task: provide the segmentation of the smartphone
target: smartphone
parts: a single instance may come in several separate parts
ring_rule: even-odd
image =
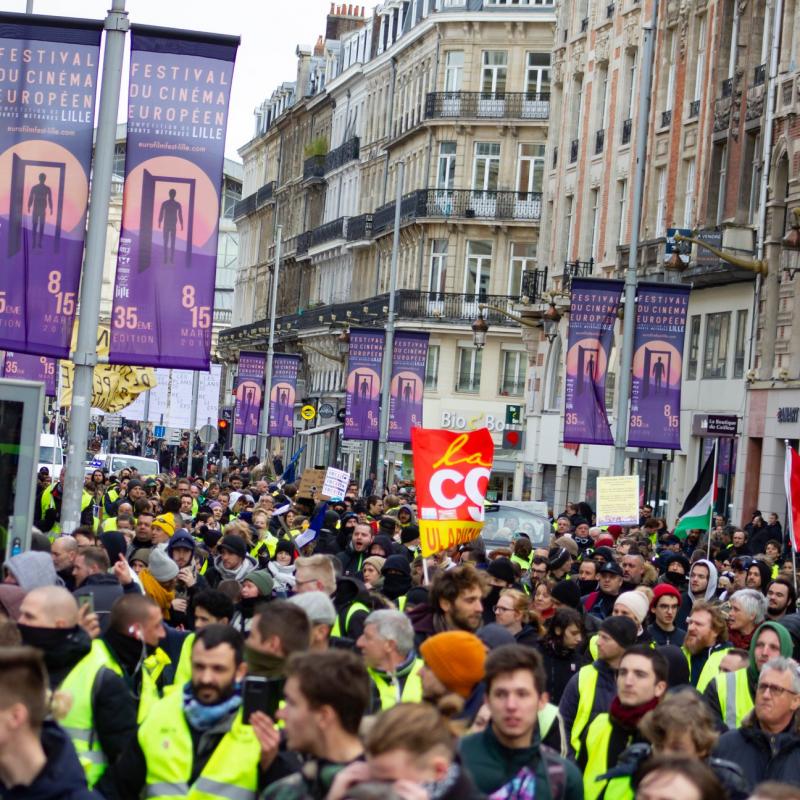
[[[248,724],[250,716],[254,711],[262,711],[273,719],[283,696],[284,679],[273,679],[257,676],[247,676],[244,681],[243,694],[243,721]]]
[[[78,607],[88,606],[89,612],[93,613],[95,609],[94,606],[94,598],[93,594],[89,593],[90,594],[80,595],[77,597]]]

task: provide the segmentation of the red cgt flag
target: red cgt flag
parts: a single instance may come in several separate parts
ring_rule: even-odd
[[[787,528],[789,526],[793,550],[796,552],[800,551],[800,455],[786,442],[785,475],[785,488],[788,506],[788,513]]]

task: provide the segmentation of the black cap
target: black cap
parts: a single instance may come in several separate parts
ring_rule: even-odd
[[[607,573],[614,574],[619,576],[623,576],[623,571],[620,565],[615,561],[607,562],[600,566],[599,571],[600,574]]]
[[[245,542],[240,536],[233,534],[228,534],[223,537],[217,546],[217,551],[227,550],[237,555],[242,558],[245,558],[247,551]]]
[[[557,547],[551,549],[548,554],[548,567],[552,570],[558,569],[566,564],[571,557],[569,551],[563,547]]]

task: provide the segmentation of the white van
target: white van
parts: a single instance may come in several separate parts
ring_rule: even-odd
[[[118,474],[123,468],[136,469],[142,478],[157,476],[161,472],[159,462],[155,459],[132,455],[108,453],[109,454],[96,454],[92,460],[86,464],[85,469],[87,474],[98,468],[107,470],[107,474]]]
[[[39,459],[37,470],[47,468],[53,481],[57,481],[61,470],[64,465],[64,461],[62,443],[59,436],[51,434],[40,434]]]

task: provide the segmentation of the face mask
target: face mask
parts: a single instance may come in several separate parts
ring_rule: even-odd
[[[591,542],[591,537],[577,537],[577,536],[573,538],[575,541],[582,549],[588,546]]]
[[[598,586],[598,580],[579,580],[578,583],[580,588],[581,596],[588,594],[597,590]]]
[[[383,593],[391,599],[401,596],[407,593],[411,587],[412,581],[410,576],[399,574],[389,574],[384,576]]]
[[[76,632],[77,627],[71,628],[47,628],[18,624],[17,626],[20,632],[23,644],[36,648],[43,651],[55,650],[63,646],[67,639]]]
[[[678,588],[682,587],[685,583],[686,579],[682,574],[674,571],[668,571],[665,575],[666,581],[672,585]]]
[[[275,677],[282,673],[282,669],[285,659],[275,655],[261,652],[245,644],[244,651],[244,659],[248,669],[248,674],[263,677]]]

